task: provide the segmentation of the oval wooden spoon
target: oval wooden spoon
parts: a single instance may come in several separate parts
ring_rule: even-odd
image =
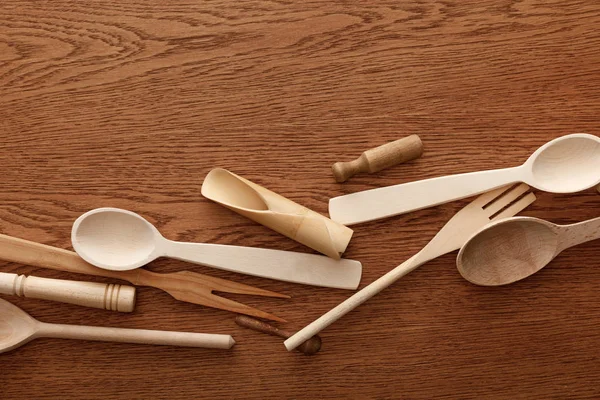
[[[200,243],[187,243],[171,241],[163,237],[155,226],[136,213],[116,208],[99,208],[85,213],[76,220],[72,229],[72,243],[75,250],[85,261],[100,268],[118,271],[131,270],[142,266],[160,257],[168,257],[234,272],[291,282],[343,289],[356,289],[360,282],[363,267],[360,262],[346,259],[336,260],[319,255],[250,247]]]
[[[473,235],[460,250],[457,259],[457,267],[461,275],[467,280],[475,284],[485,286],[495,286],[509,284],[525,278],[537,272],[549,263],[565,249],[593,240],[600,239],[600,218],[594,219],[571,225],[557,225],[544,220],[530,217],[513,217],[489,224]]]
[[[230,335],[150,330],[71,325],[43,323],[35,319],[19,308],[4,300],[0,299],[0,353],[7,352],[21,346],[34,339],[42,337],[55,338],[147,344],[213,348],[222,349],[229,349],[236,343]]]

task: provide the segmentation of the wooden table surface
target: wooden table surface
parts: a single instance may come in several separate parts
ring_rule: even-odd
[[[309,252],[307,248],[203,198],[199,192],[206,172],[219,165],[325,215],[332,196],[430,177],[520,164],[538,147],[552,138],[575,132],[600,134],[600,4],[596,1],[539,0],[355,1],[58,1],[48,2],[4,0],[0,6],[0,154],[2,166],[0,232],[69,249],[71,224],[79,214],[96,207],[111,206],[133,210],[148,218],[169,239],[250,246]],[[64,398],[112,399],[117,398],[256,398],[555,399],[600,397],[600,303],[598,297],[600,248],[593,242],[565,252],[536,276],[508,287],[482,288],[465,282],[455,270],[455,253],[430,262],[324,331],[322,352],[313,358],[286,352],[281,340],[235,326],[232,313],[179,302],[155,288],[140,288],[136,312],[124,314],[20,298],[9,298],[40,321],[233,334],[238,344],[230,351],[39,339],[0,357],[1,399]],[[345,256],[364,262],[363,287],[418,251],[466,201],[462,201],[358,226]],[[149,269],[166,272],[188,269],[292,295],[290,301],[237,295],[232,298],[290,320],[286,327],[297,330],[349,296],[348,291],[309,287],[238,275],[171,260],[158,260]],[[334,182],[330,169],[332,162],[352,159],[368,148],[411,134],[420,134],[426,150],[421,159],[372,175],[360,175],[341,185]],[[524,213],[566,224],[599,216],[600,195],[590,190],[573,195],[538,194],[539,200]],[[2,262],[1,270],[47,277],[81,279],[86,277]]]

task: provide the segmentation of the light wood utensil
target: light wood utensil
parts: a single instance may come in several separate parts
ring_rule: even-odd
[[[396,140],[366,151],[358,158],[349,162],[337,162],[332,167],[332,171],[336,181],[340,183],[344,182],[359,172],[374,173],[382,170],[420,157],[423,152],[423,146],[421,140],[418,135],[412,135],[410,136]]]
[[[558,193],[572,193],[592,188],[600,183],[600,138],[587,134],[572,134],[555,139],[540,147],[522,166],[511,168],[454,175],[364,191],[330,199],[329,210],[332,219],[347,225],[370,221],[418,210],[478,194],[504,185],[522,182],[544,191]]]
[[[280,322],[286,322],[285,320],[273,315],[238,302],[213,294],[213,291],[279,298],[289,298],[289,296],[223,279],[209,276],[189,271],[183,271],[172,273],[157,273],[141,268],[130,271],[111,271],[98,268],[86,262],[74,252],[22,239],[0,234],[0,260],[56,270],[89,275],[125,280],[137,286],[149,286],[165,291],[178,300],[186,302],[225,310],[241,314],[245,314]]]
[[[465,279],[475,284],[485,286],[495,286],[509,284],[525,278],[537,272],[548,264],[563,251],[571,247],[593,240],[600,239],[600,218],[594,219],[571,225],[557,225],[544,220],[530,217],[515,217],[492,223],[486,226],[473,235],[466,243],[459,253],[457,259],[457,266],[460,273]]]
[[[72,231],[72,243],[75,250],[86,261],[100,268],[120,271],[131,270],[142,266],[160,257],[168,257],[234,272],[297,283],[344,289],[356,289],[360,281],[362,270],[361,262],[350,260],[335,260],[318,255],[276,250],[214,244],[174,242],[163,237],[155,227],[139,215],[129,211],[115,208],[100,208],[85,213],[75,221]]]
[[[36,277],[0,272],[0,293],[4,294],[37,299],[54,301],[107,310],[125,312],[131,312],[134,308],[136,295],[135,288],[131,286],[90,282],[84,282]]]
[[[221,168],[217,168],[210,171],[203,182],[201,192],[203,196],[235,212],[248,218],[332,258],[339,260],[348,245],[353,233],[351,229],[267,189]]]
[[[287,349],[292,350],[312,336],[318,333],[340,318],[421,265],[440,256],[459,249],[467,241],[471,234],[492,221],[512,216],[524,209],[537,199],[533,193],[526,194],[530,188],[526,185],[522,184],[509,191],[505,187],[484,194],[473,201],[457,213],[421,251],[408,260],[361,290],[304,328],[284,342]]]
[[[277,336],[286,339],[294,335],[291,332],[277,328],[267,323],[247,316],[240,315],[236,317],[235,321],[237,325],[274,336]],[[320,351],[322,342],[321,338],[317,335],[315,335],[297,347],[296,350],[306,355],[313,355]]]
[[[162,345],[224,349],[230,349],[235,343],[234,339],[229,335],[150,330],[87,326],[43,323],[33,318],[21,309],[4,300],[0,299],[0,353],[7,352],[19,347],[34,339],[43,337],[54,338],[130,343]]]

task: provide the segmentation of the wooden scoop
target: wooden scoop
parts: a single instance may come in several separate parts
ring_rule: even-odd
[[[334,259],[339,260],[346,249],[353,234],[351,229],[263,187],[221,168],[215,168],[209,172],[203,183],[201,191],[203,196],[237,213],[246,217]]]
[[[34,339],[42,337],[131,343],[213,348],[220,349],[229,349],[236,343],[230,335],[196,333],[114,328],[41,323],[19,308],[4,300],[0,299],[0,353],[7,352],[19,347]]]
[[[476,233],[468,240],[459,253],[457,260],[457,267],[463,277],[474,284],[486,286],[495,286],[509,284],[525,278],[537,272],[544,267],[563,251],[571,247],[593,240],[600,239],[600,218],[594,219],[571,225],[557,225],[540,219],[529,217],[516,217],[499,221],[488,225]]]

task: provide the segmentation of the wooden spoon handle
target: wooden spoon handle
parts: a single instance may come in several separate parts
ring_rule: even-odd
[[[441,204],[475,195],[506,185],[519,182],[523,179],[522,166],[504,169],[483,171],[453,175],[379,188],[350,194],[330,199],[329,204],[329,211],[331,219],[346,225],[350,225],[393,216]]]
[[[229,335],[183,332],[150,330],[87,326],[54,324],[50,324],[40,323],[40,329],[39,336],[56,338],[116,342],[145,344],[211,348],[220,349],[230,349],[235,343],[234,339]]]
[[[319,255],[277,250],[238,246],[198,243],[190,243],[165,241],[165,252],[167,256],[185,261],[233,272],[296,283],[319,286],[353,290],[357,288],[361,279],[362,267],[360,262],[346,259],[336,260]]]
[[[54,301],[115,311],[128,312],[133,311],[135,300],[135,288],[130,286],[115,284],[110,284],[41,278],[40,277],[20,275],[9,273],[0,273],[0,293],[38,299]]]
[[[562,226],[561,229],[562,230],[560,238],[560,252],[568,248],[594,240],[600,239],[600,217],[571,225]]]

